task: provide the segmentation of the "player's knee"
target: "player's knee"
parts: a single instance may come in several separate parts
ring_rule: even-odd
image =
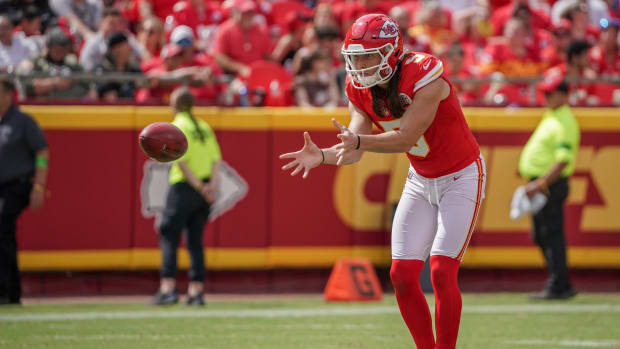
[[[456,259],[445,256],[431,256],[431,279],[434,289],[439,291],[444,289],[453,287],[457,282],[458,265],[461,263]]]
[[[419,277],[424,264],[424,261],[414,260],[393,260],[390,271],[390,277],[394,287],[397,292],[412,288],[419,284]]]

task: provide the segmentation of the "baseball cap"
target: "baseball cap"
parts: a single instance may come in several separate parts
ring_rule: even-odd
[[[49,31],[46,35],[46,42],[47,46],[71,46],[71,41],[68,35],[59,27],[55,27]]]
[[[179,54],[183,51],[182,47],[174,43],[167,43],[162,49],[160,53],[161,58],[165,59],[168,58],[175,56]]]
[[[182,47],[187,47],[193,45],[194,39],[194,35],[193,30],[189,27],[185,25],[180,25],[175,27],[172,32],[170,38],[170,42],[174,43]]]
[[[542,92],[549,93],[559,90],[567,90],[566,84],[564,81],[563,75],[559,74],[550,74],[545,76],[542,82],[539,83],[538,87]]]

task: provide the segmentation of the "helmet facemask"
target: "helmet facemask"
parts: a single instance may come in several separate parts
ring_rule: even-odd
[[[353,87],[360,89],[369,88],[378,84],[383,83],[389,80],[394,72],[392,68],[387,61],[394,50],[394,46],[390,43],[388,43],[378,48],[365,49],[361,44],[351,44],[347,47],[343,47],[341,51],[345,59],[346,64],[345,69],[351,80]],[[382,58],[379,64],[368,68],[359,68],[356,66],[354,56],[377,54]],[[376,71],[370,75],[366,75],[374,70]]]

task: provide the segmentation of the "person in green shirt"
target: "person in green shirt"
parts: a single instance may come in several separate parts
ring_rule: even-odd
[[[568,86],[561,76],[552,76],[541,82],[540,89],[544,92],[547,109],[541,121],[523,149],[519,162],[519,171],[522,177],[529,181],[525,186],[525,192],[530,198],[539,193],[543,193],[548,197],[545,206],[533,215],[532,238],[542,251],[549,273],[549,278],[544,290],[531,295],[531,299],[567,299],[576,295],[570,280],[566,259],[566,246],[564,234],[564,204],[569,192],[569,178],[575,170],[576,157],[580,140],[580,131],[579,126],[568,104]]]
[[[186,230],[186,243],[191,262],[187,300],[187,305],[204,305],[204,278],[205,272],[203,242],[203,233],[210,211],[210,206],[216,201],[218,194],[218,174],[220,170],[221,152],[214,133],[210,126],[204,121],[195,117],[192,112],[194,98],[189,88],[181,87],[171,93],[171,105],[175,112],[173,124],[183,131],[188,141],[188,151],[172,165],[169,175],[170,188],[161,221],[158,227],[160,235],[160,245],[162,253],[161,285],[153,300],[154,305],[164,305],[177,303],[179,299],[175,281],[177,270],[177,252],[182,231]]]

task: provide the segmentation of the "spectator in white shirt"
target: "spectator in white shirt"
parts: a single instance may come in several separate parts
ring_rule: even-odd
[[[0,71],[5,71],[12,72],[21,62],[31,58],[37,54],[37,49],[35,44],[24,36],[23,33],[13,33],[13,25],[9,18],[5,16],[0,16]]]
[[[127,29],[127,25],[125,20],[117,9],[110,8],[105,10],[103,18],[100,23],[98,32],[85,43],[80,54],[80,65],[87,71],[91,71],[97,66],[103,63],[107,50],[107,40],[110,35],[115,32],[124,32],[127,36],[128,42],[132,50],[132,57],[139,63],[143,58],[148,57],[148,52]]]

